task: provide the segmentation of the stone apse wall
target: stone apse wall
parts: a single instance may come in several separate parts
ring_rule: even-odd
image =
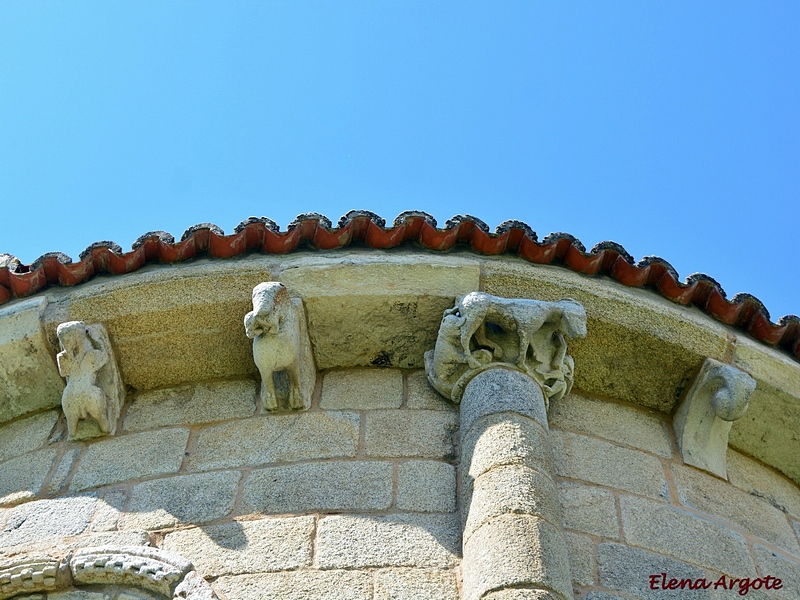
[[[406,249],[385,253],[362,250],[152,266],[123,277],[98,278],[76,288],[58,288],[0,307],[0,371],[4,385],[0,439],[0,598],[79,600],[163,598],[497,599],[734,598],[800,599],[800,364],[689,308],[674,305],[650,293],[511,258],[480,257],[465,251],[444,256]],[[253,287],[264,281],[280,281],[299,305],[316,372],[307,409],[286,405],[293,383],[277,376],[278,409],[271,410],[242,320],[251,309]],[[112,432],[79,430],[69,425],[60,404],[70,381],[59,376],[59,324],[74,321],[103,325],[125,390]],[[511,356],[526,322],[528,308],[489,308],[498,311],[472,366],[460,340],[443,334],[459,298],[480,289],[496,297],[552,301],[573,297],[585,310],[586,336],[572,335],[550,319],[533,332],[528,363]],[[713,433],[676,428],[680,408],[686,401],[733,388],[724,377],[712,385],[702,378],[709,358],[733,372],[751,375],[756,391],[728,395],[748,409]],[[472,309],[462,301],[458,320]]]

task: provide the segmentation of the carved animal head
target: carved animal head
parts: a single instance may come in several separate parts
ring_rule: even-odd
[[[73,355],[77,354],[82,348],[91,349],[91,344],[87,337],[87,328],[84,322],[80,321],[73,321],[60,324],[57,328],[56,333],[63,349],[67,352]]]
[[[584,307],[578,302],[572,299],[568,298],[559,301],[558,303],[562,311],[562,326],[564,334],[571,339],[585,337],[587,333],[586,324],[587,319]]]
[[[291,308],[292,302],[288,291],[284,285],[279,282],[264,282],[255,287],[252,294],[253,310],[245,316],[244,322],[247,336],[252,338],[265,333],[277,333],[283,318]]]

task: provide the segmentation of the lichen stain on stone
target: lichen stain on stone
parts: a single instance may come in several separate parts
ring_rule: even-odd
[[[373,366],[382,367],[391,367],[393,363],[392,357],[389,353],[382,349],[370,362]]]

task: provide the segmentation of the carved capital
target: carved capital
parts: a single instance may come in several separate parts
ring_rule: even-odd
[[[458,300],[453,308],[444,312],[435,347],[425,354],[426,371],[431,385],[444,396],[456,403],[460,402],[465,387],[474,376],[482,371],[500,366],[522,371],[539,383],[547,401],[561,398],[569,392],[573,383],[574,361],[567,353],[567,338],[577,338],[586,336],[586,314],[582,305],[573,299],[550,302],[527,299],[509,299],[497,297],[484,292],[472,292]]]
[[[253,310],[245,316],[244,321],[246,335],[253,340],[253,357],[261,376],[261,401],[265,410],[277,410],[279,397],[286,397],[289,409],[309,409],[316,378],[316,369],[307,328],[306,315],[301,298],[291,298],[285,286],[278,282],[265,282],[256,286],[253,291]]]
[[[92,438],[115,433],[124,398],[123,383],[108,333],[101,324],[87,325],[79,320],[60,324],[56,331],[62,350],[57,356],[59,373],[68,380],[62,395],[62,405],[67,421],[69,438],[74,440]]]
[[[746,373],[708,357],[674,417],[674,427],[684,462],[712,473],[722,478],[727,478],[726,461],[729,434],[733,421],[739,419],[746,412],[750,397],[756,386],[755,380]]]

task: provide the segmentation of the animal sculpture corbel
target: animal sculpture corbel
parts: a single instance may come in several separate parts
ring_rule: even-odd
[[[516,365],[523,368],[528,357],[528,351],[537,333],[548,323],[555,323],[570,338],[586,337],[586,314],[582,305],[575,300],[566,299],[555,302],[546,302],[529,299],[516,299],[500,298],[484,292],[473,292],[463,296],[453,309],[447,309],[446,314],[462,315],[465,320],[461,330],[460,341],[470,366],[476,368],[480,366],[480,362],[469,349],[473,335],[478,345],[491,347],[495,359],[503,359],[503,352],[500,346],[488,339],[486,333],[486,321],[497,323],[507,331],[516,331],[519,341]],[[564,351],[560,352],[562,360],[566,349],[564,344]]]
[[[435,389],[457,403],[468,381],[478,372],[499,363],[524,371],[541,384],[547,403],[551,399],[560,399],[570,391],[573,379],[574,361],[567,351],[566,339],[586,337],[586,314],[582,305],[573,299],[550,302],[527,299],[500,298],[484,292],[472,292],[458,299],[453,308],[445,310],[434,349],[425,354],[426,369],[429,380]]]
[[[260,396],[264,410],[277,410],[279,405],[274,376],[284,371],[289,379],[288,407],[292,409],[309,409],[316,378],[316,370],[307,329],[304,308],[301,300],[291,298],[287,289],[280,282],[265,282],[256,286],[252,292],[253,310],[245,316],[244,321],[246,335],[253,340],[253,357],[262,378]]]
[[[60,374],[68,380],[62,395],[62,406],[67,422],[69,439],[85,439],[115,433],[124,397],[124,389],[108,334],[100,324],[88,325],[78,320],[59,324],[56,333],[63,350],[56,356]]]

